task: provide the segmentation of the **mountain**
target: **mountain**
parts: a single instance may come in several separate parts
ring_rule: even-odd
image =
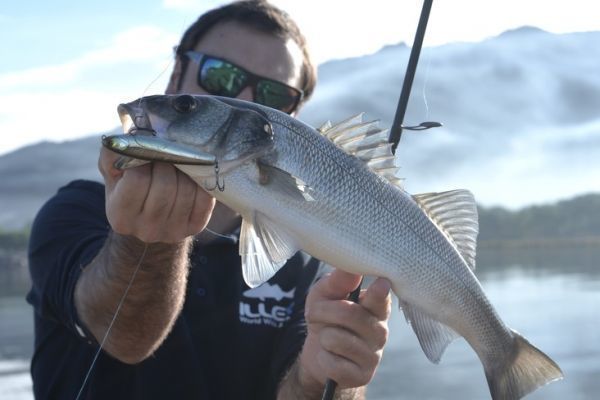
[[[43,142],[24,147],[0,157],[0,223],[0,230],[19,229],[32,222],[36,212],[48,198],[54,194],[58,188],[74,179],[81,178],[102,181],[96,166],[101,134],[95,134],[81,139],[56,143],[52,142]]]
[[[500,205],[515,208],[535,203],[545,203],[587,192],[600,191],[600,73],[600,32],[591,32],[556,35],[534,28],[524,27],[478,43],[457,43],[423,49],[405,120],[405,125],[416,125],[423,121],[440,121],[445,127],[417,133],[405,131],[397,152],[407,190],[412,193],[467,188],[474,192],[478,201],[486,205]],[[320,81],[314,96],[302,111],[300,118],[315,126],[327,119],[337,121],[362,111],[366,112],[366,119],[380,119],[383,126],[391,126],[410,50],[405,45],[389,46],[370,56],[327,63],[319,68]]]
[[[440,121],[445,126],[418,133],[405,131],[397,152],[406,188],[411,193],[446,190],[459,187],[470,189],[485,207],[502,206],[512,209],[539,203],[547,203],[589,192],[600,192],[600,68],[600,31],[557,35],[525,26],[478,43],[455,43],[423,49],[404,124],[416,125],[423,121]],[[317,127],[327,120],[338,121],[363,111],[366,119],[379,119],[382,126],[391,126],[410,50],[405,44],[385,46],[378,53],[356,58],[330,61],[319,66],[319,83],[313,97],[301,111],[299,119]],[[18,228],[30,223],[36,211],[57,188],[75,178],[100,179],[96,166],[100,133],[80,140],[58,143],[45,142],[26,147],[0,157],[0,229]]]

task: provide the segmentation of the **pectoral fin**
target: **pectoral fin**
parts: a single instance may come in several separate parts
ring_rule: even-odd
[[[251,287],[255,287],[263,283],[269,279],[284,265],[287,260],[299,250],[289,235],[267,217],[261,214],[257,213],[251,222],[245,218],[242,222],[239,251],[242,261],[243,274],[245,282]]]
[[[278,192],[301,201],[314,201],[314,192],[305,182],[283,170],[266,164],[259,164],[261,184],[264,185],[269,185]]]

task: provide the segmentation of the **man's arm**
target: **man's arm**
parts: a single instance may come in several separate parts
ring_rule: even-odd
[[[361,277],[335,269],[334,272],[321,279],[311,290],[307,298],[305,310],[308,333],[301,353],[282,381],[278,394],[278,399],[321,399],[326,379],[329,377],[338,383],[337,399],[363,399],[366,385],[370,382],[380,361],[388,333],[387,326],[391,306],[390,285],[388,281],[380,278],[374,281],[367,290],[363,290],[358,304],[347,300],[347,295],[358,286]]]
[[[162,342],[170,330],[183,305],[186,285],[189,252],[193,235],[204,229],[210,217],[215,200],[189,178],[168,164],[154,163],[124,171],[112,168],[117,155],[102,148],[98,166],[106,183],[106,212],[112,231],[104,246],[96,257],[83,271],[76,285],[74,299],[79,318],[98,341],[102,340],[113,318],[118,305],[130,282],[133,274],[139,265],[139,269],[105,344],[105,350],[116,358],[127,363],[137,363],[150,355]]]
[[[300,363],[298,359],[292,366],[282,381],[278,394],[278,399],[283,400],[318,400],[322,399],[324,389],[324,385],[317,382],[311,385],[307,385],[302,382],[300,376]],[[361,400],[365,399],[366,387],[363,386],[355,388],[337,389],[334,400]]]

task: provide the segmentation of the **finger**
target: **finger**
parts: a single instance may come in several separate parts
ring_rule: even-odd
[[[386,278],[377,278],[368,288],[367,290],[360,294],[360,304],[380,320],[388,320],[391,310],[391,284]]]
[[[319,336],[319,341],[323,349],[349,360],[363,368],[375,368],[379,362],[381,354],[381,349],[373,350],[366,341],[347,330],[331,326],[323,329]]]
[[[348,301],[322,301],[317,306],[311,308],[310,312],[306,314],[306,320],[309,325],[310,332],[320,332],[328,326],[336,326],[347,330],[361,338],[369,345],[372,350],[377,350],[382,348],[387,340],[388,331],[387,328],[387,321],[381,321],[365,308],[361,305]]]
[[[188,221],[188,232],[191,234],[196,234],[206,228],[210,219],[216,203],[216,200],[207,192],[200,187],[198,185],[195,194],[193,208]]]
[[[187,221],[194,206],[196,188],[197,186],[191,179],[181,172],[176,170],[175,173],[177,182],[174,202],[170,212],[169,217],[171,219]]]
[[[112,186],[106,185],[106,208],[107,216],[112,227],[117,233],[126,234],[133,234],[135,230],[135,226],[139,223],[140,216],[150,186],[151,174],[151,165],[144,166],[125,171],[122,177]]]
[[[177,175],[174,167],[164,163],[154,162],[152,168],[152,174],[150,187],[142,211],[145,215],[145,217],[156,218],[157,221],[163,221],[167,219],[172,209],[177,189]]]
[[[373,375],[374,371],[370,372],[363,369],[358,365],[351,361],[333,353],[322,351],[317,354],[317,360],[326,376],[336,382],[340,388],[359,387],[368,384]]]
[[[179,236],[183,237],[197,234],[204,229],[210,218],[214,205],[214,199],[198,186],[191,178],[177,170],[178,180],[177,194],[175,198],[175,203],[171,214],[171,218],[178,222],[177,226],[181,227]]]
[[[361,276],[359,275],[349,273],[339,269],[334,269],[332,273],[326,275],[315,285],[314,289],[318,297],[335,300],[342,299],[346,299],[350,293],[358,287],[361,281]]]
[[[123,171],[116,168],[114,166],[115,161],[118,159],[119,155],[116,153],[105,148],[101,146],[98,161],[98,168],[101,174],[105,180],[113,180],[123,174]]]

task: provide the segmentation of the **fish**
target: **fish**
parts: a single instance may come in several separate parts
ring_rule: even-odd
[[[160,161],[167,161],[170,144],[196,149],[198,156],[208,161],[201,165],[183,162],[175,157],[172,163],[217,199],[242,217],[239,248],[244,278],[250,288],[267,281],[292,255],[301,250],[326,263],[351,273],[387,278],[406,318],[415,333],[426,356],[433,363],[439,363],[447,346],[456,338],[463,336],[482,362],[492,400],[519,399],[540,387],[564,377],[560,367],[549,357],[504,323],[490,302],[475,275],[476,243],[479,229],[476,204],[472,194],[463,189],[413,195],[405,191],[398,176],[398,165],[387,139],[387,131],[379,128],[377,121],[363,122],[361,114],[336,124],[327,123],[316,129],[284,113],[250,102],[222,97],[186,94],[149,96],[118,106],[126,134],[103,138],[104,146],[114,149],[116,143],[135,142],[136,129],[151,131],[153,152],[161,153]],[[125,149],[120,154],[136,157]]]
[[[295,288],[289,291],[285,292],[281,288],[278,284],[270,285],[267,281],[265,283],[259,286],[247,290],[242,294],[247,298],[256,298],[264,301],[267,299],[274,299],[280,301],[285,298],[288,299],[294,299]]]

